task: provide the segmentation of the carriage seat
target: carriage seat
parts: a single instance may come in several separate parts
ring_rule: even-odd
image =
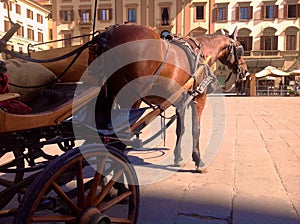
[[[84,106],[93,99],[98,96],[99,90],[100,92],[100,87],[89,87],[91,86],[85,88],[78,94],[53,108],[47,108],[47,110],[30,114],[22,115],[15,114],[9,113],[2,109],[0,109],[0,133],[16,131],[21,130],[27,130],[37,128],[57,125],[77,111]],[[7,97],[11,96],[12,97],[17,95],[11,94],[10,93]],[[6,94],[2,94],[4,95],[0,98],[5,97]]]

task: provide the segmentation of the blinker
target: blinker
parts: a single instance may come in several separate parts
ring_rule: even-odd
[[[237,46],[236,49],[236,56],[239,58],[243,56],[244,54],[244,50],[243,46]]]

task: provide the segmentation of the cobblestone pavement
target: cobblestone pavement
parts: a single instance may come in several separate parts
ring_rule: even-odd
[[[138,177],[141,183],[141,200],[139,220],[138,224],[190,224],[194,223],[217,224],[291,224],[300,223],[300,97],[225,97],[223,110],[217,112],[225,117],[225,127],[218,154],[208,168],[208,172],[201,174],[194,172],[194,166],[190,158],[184,162],[179,170],[167,165],[161,165],[165,157],[172,158],[175,139],[173,124],[167,131],[166,142],[159,150],[137,151],[133,150],[128,152],[130,158],[137,164],[152,164],[155,175],[137,167]],[[212,122],[216,115],[213,111],[214,106],[209,100],[202,116],[201,139],[201,148],[205,149],[211,138]],[[183,141],[183,151],[190,147],[190,141]],[[162,170],[167,171],[158,178],[157,174]],[[0,221],[0,223],[10,223],[9,219]],[[191,136],[191,132],[187,128],[186,133]],[[145,180],[152,182],[143,184]]]
[[[224,97],[226,121],[223,141],[220,146],[220,150],[214,161],[210,165],[206,174],[193,173],[193,164],[190,160],[177,172],[160,182],[141,186],[141,202],[139,224],[166,223],[187,224],[191,223],[228,224],[289,224],[300,223],[300,97]],[[202,118],[201,145],[203,149],[209,138],[208,134],[212,116],[210,107],[208,102]],[[167,144],[175,140],[173,135],[167,135]],[[143,157],[142,153],[137,152],[136,156]],[[139,178],[143,178],[143,174],[139,172]],[[153,159],[145,159],[150,163]],[[148,158],[154,158],[147,154]]]

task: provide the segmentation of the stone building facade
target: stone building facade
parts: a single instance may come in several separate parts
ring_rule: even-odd
[[[8,11],[11,19],[14,23],[18,23],[21,27],[13,37],[7,42],[8,49],[13,50],[19,52],[27,52],[28,45],[33,45],[47,41],[48,39],[47,35],[48,31],[48,17],[51,10],[46,8],[34,1],[30,0],[20,0],[16,1],[8,1],[8,5],[3,2],[5,1],[0,1],[0,39],[10,29],[12,25],[9,21]],[[42,45],[31,48],[31,50],[43,50],[48,49],[48,45]],[[6,55],[3,55],[3,59],[7,57]]]

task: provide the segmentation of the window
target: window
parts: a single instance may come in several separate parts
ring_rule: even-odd
[[[8,1],[8,5],[10,12],[12,9],[12,2],[10,1]],[[4,5],[4,9],[7,9],[7,5],[4,1],[3,3]]]
[[[213,22],[223,22],[227,21],[228,17],[227,19],[228,13],[227,6],[222,5],[218,5],[217,8],[214,8],[212,14],[213,12]]]
[[[102,8],[104,9],[99,9],[98,12],[98,20],[103,21],[107,21],[112,20],[112,9],[110,8]]]
[[[268,20],[278,18],[278,5],[264,5],[262,6],[261,7],[261,19],[266,19]]]
[[[49,40],[53,40],[53,29],[50,28],[49,31]]]
[[[72,10],[60,10],[60,18],[62,22],[70,22],[74,20],[74,11]]]
[[[264,16],[268,19],[273,19],[274,17],[274,6],[272,5],[268,6],[266,6],[266,16]]]
[[[11,27],[11,25],[9,21],[5,20],[4,21],[4,32],[7,32]]]
[[[247,7],[241,7],[240,10],[240,19],[243,20],[247,20],[249,16],[249,8]]]
[[[136,8],[128,8],[127,12],[128,10],[128,22],[136,22]]]
[[[196,8],[196,20],[203,20],[204,18],[204,5],[197,5]]]
[[[24,27],[22,26],[18,29],[17,34],[19,36],[24,37]]]
[[[43,22],[43,16],[39,14],[37,14],[37,22],[38,22],[42,24]]]
[[[87,24],[91,24],[91,9],[88,9],[84,10],[79,10],[80,21],[79,22],[80,25]]]
[[[284,18],[297,19],[295,18],[300,17],[300,4],[285,4],[284,7]]]
[[[38,42],[43,42],[44,41],[43,34],[43,33],[39,31],[38,34]]]
[[[237,38],[238,40],[244,48],[245,54],[245,56],[250,56],[250,51],[252,51],[252,43],[253,37],[251,36],[246,36],[244,37],[239,37]]]
[[[63,40],[64,47],[67,47],[72,46],[72,39],[69,39],[73,36],[72,35],[67,33],[68,34],[63,34],[63,36],[64,42]]]
[[[167,30],[165,30],[161,32],[161,36],[160,37],[164,39],[165,38],[169,35],[170,35],[170,32]]]
[[[164,26],[165,25],[169,25],[169,9],[168,7],[164,7],[160,10],[162,11],[161,16],[162,14],[161,19],[162,23],[160,24]]]
[[[277,55],[278,41],[278,36],[261,36],[260,41],[261,39],[261,50],[266,50],[265,55]]]
[[[27,9],[27,18],[33,19],[33,11],[29,9]]]
[[[239,7],[236,7],[236,20],[249,20],[253,18],[253,7],[248,4],[247,5],[243,4],[244,5],[239,5]]]
[[[29,40],[34,40],[34,30],[30,28],[28,28],[27,31],[27,35]]]
[[[297,10],[297,5],[288,5],[288,18],[296,18],[297,17],[297,13],[296,8]]]
[[[22,15],[21,14],[21,6],[18,4],[16,4],[16,14]]]
[[[287,35],[286,38],[286,50],[296,50],[296,35]]]

